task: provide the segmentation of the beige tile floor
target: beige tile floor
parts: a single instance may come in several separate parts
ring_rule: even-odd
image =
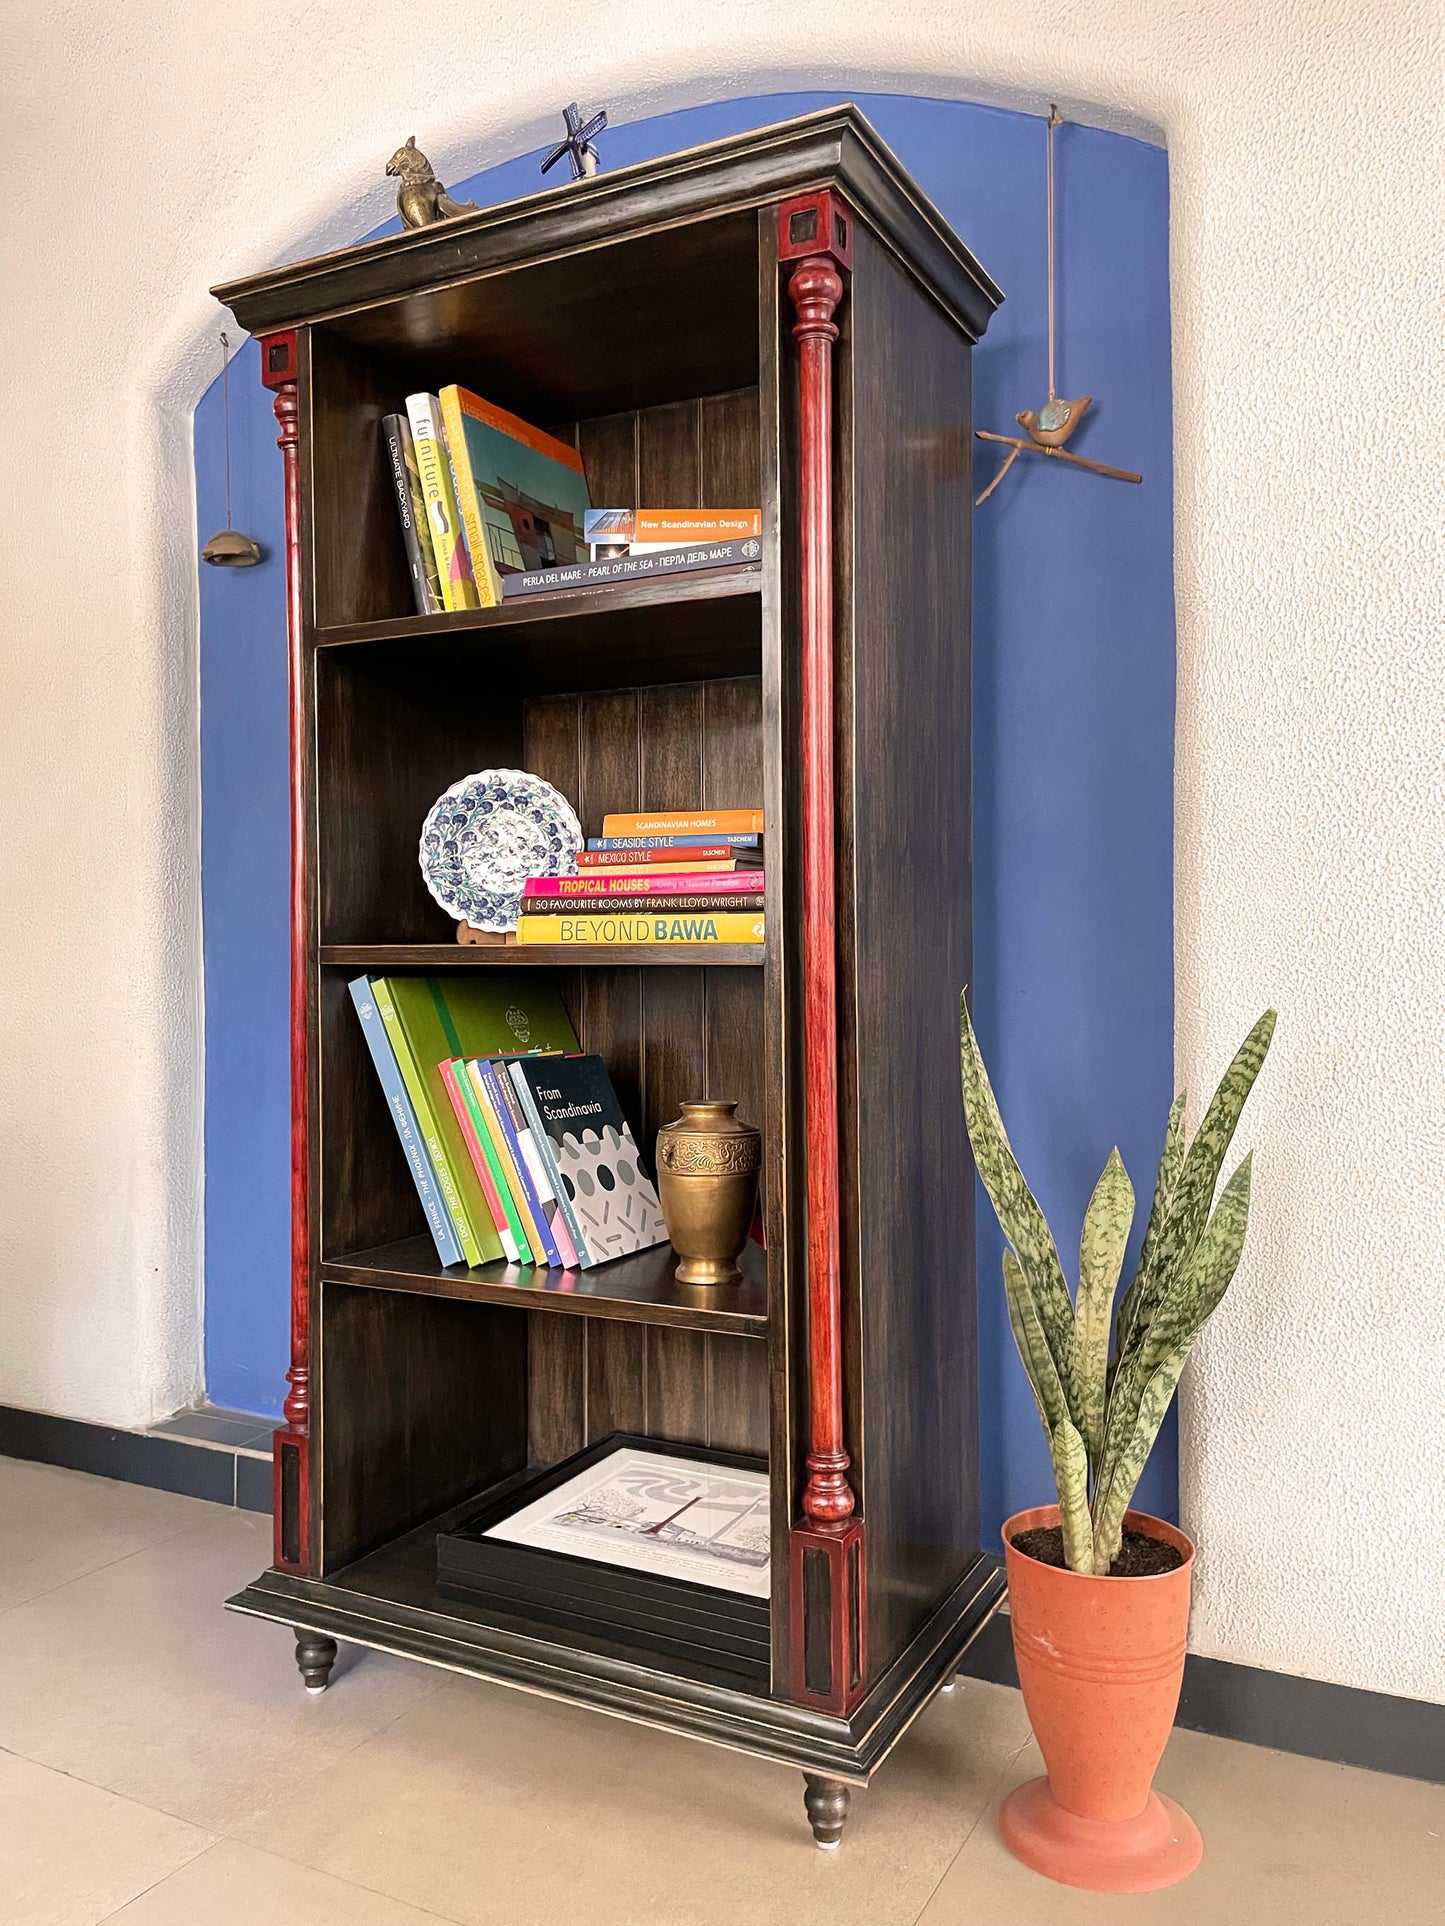
[[[991,1816],[1003,1792],[1038,1768],[1017,1693],[969,1681],[928,1708],[868,1792],[856,1794],[842,1852],[824,1856],[808,1841],[798,1773],[373,1654],[344,1651],[326,1695],[302,1692],[284,1630],[221,1613],[219,1601],[267,1563],[267,1522],[247,1513],[0,1458],[0,1926],[435,1926],[632,1926],[823,1926],[963,1926],[978,1921],[1264,1926],[1411,1926],[1445,1919],[1445,1790],[1181,1733],[1167,1753],[1160,1779],[1199,1819],[1208,1849],[1201,1872],[1174,1893],[1112,1902],[1050,1886],[1016,1865],[998,1845]]]

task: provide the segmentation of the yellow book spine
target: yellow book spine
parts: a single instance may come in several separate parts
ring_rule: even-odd
[[[517,928],[518,944],[627,945],[668,945],[761,944],[764,938],[764,920],[762,912],[668,915],[659,908],[656,912],[590,915],[570,914],[522,915]]]
[[[449,612],[479,607],[477,593],[466,558],[466,548],[458,539],[460,519],[435,397],[420,395],[407,397],[407,411],[411,426],[428,521],[437,563],[444,609]]]
[[[465,529],[472,562],[473,579],[479,607],[494,606],[503,599],[500,578],[492,560],[468,446],[457,388],[453,385],[440,390],[441,421],[449,454],[458,510]]]

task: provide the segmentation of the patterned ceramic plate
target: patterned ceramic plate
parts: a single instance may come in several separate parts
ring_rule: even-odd
[[[516,770],[491,768],[469,776],[452,785],[431,808],[423,825],[418,859],[429,893],[449,915],[479,930],[502,933],[516,928],[523,885],[528,878],[572,874],[583,839],[579,820],[562,794],[538,776]]]

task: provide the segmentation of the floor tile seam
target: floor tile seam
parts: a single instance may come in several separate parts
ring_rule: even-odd
[[[435,1909],[348,1875],[337,1873],[303,1856],[271,1846],[262,1846],[251,1840],[228,1834],[227,1840],[275,1861],[282,1866],[301,1869],[377,1898],[394,1906],[405,1907],[444,1926],[467,1926],[467,1922],[457,1915],[439,1912]]]
[[[45,1759],[35,1757],[11,1744],[0,1744],[0,1754],[33,1766],[42,1771],[68,1780],[75,1784],[101,1793],[139,1811],[170,1820],[199,1835],[204,1842],[182,1864],[217,1845],[225,1835],[217,1828],[205,1825],[161,1806]]]
[[[165,1884],[183,1870],[214,1851],[224,1842],[221,1837],[212,1836],[206,1845],[132,1895],[111,1912],[104,1915],[96,1922],[96,1926],[107,1926],[107,1922],[120,1918],[126,1911]]]
[[[313,1769],[305,1772],[298,1784],[278,1792],[217,1830],[223,1836],[258,1850],[273,1850],[258,1846],[254,1840],[247,1837],[245,1830],[265,1820],[283,1802],[296,1796],[302,1784],[309,1786],[336,1770],[342,1762],[373,1741],[381,1738],[403,1719],[409,1716],[442,1689],[440,1680],[412,1704],[402,1708],[375,1728],[360,1734],[349,1743],[339,1744],[333,1752]],[[337,1688],[328,1686],[327,1693]],[[324,1703],[324,1693],[318,1697]]]
[[[197,1526],[193,1524],[180,1527],[129,1552],[124,1553],[27,1596],[0,1607],[0,1618],[20,1608],[54,1596],[74,1585],[83,1583],[133,1558],[145,1555],[184,1536]],[[219,1505],[218,1510],[234,1510],[234,1506]],[[209,1502],[202,1500],[189,1500],[189,1502]]]
[[[1000,1789],[1008,1778],[1032,1739],[1031,1731],[1007,1757],[994,1775],[990,1783],[987,1796],[927,1896],[922,1906],[909,1925],[919,1926],[937,1894],[982,1824],[992,1812]]]

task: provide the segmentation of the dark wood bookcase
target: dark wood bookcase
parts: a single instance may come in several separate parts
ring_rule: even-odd
[[[854,108],[840,108],[225,285],[215,293],[261,342],[264,382],[274,391],[287,495],[293,821],[293,1293],[290,1386],[276,1443],[275,1561],[231,1606],[293,1627],[307,1685],[324,1686],[339,1638],[527,1687],[799,1765],[816,1836],[835,1843],[847,1804],[998,1602],[1001,1581],[979,1551],[972,1179],[957,1082],[957,999],[970,965],[969,577],[970,353],[1000,294]],[[765,1248],[750,1247],[742,1286],[708,1292],[677,1285],[664,1248],[577,1276],[438,1264],[346,991],[359,969],[435,972],[503,968],[553,971],[584,1047],[602,1055],[642,1141],[696,1094],[732,1096],[763,1131]],[[436,1535],[471,1507],[614,1432],[756,1455],[770,1467],[773,1547],[769,1677],[748,1684],[584,1628],[565,1633],[436,1594]],[[532,769],[564,791],[592,834],[605,811],[765,804],[767,826],[766,945],[713,951],[463,947],[424,889],[415,856],[425,809],[458,776],[491,764]],[[415,616],[378,424],[410,391],[454,379],[577,442],[596,502],[763,506],[762,560],[734,571],[530,598],[476,613]]]

